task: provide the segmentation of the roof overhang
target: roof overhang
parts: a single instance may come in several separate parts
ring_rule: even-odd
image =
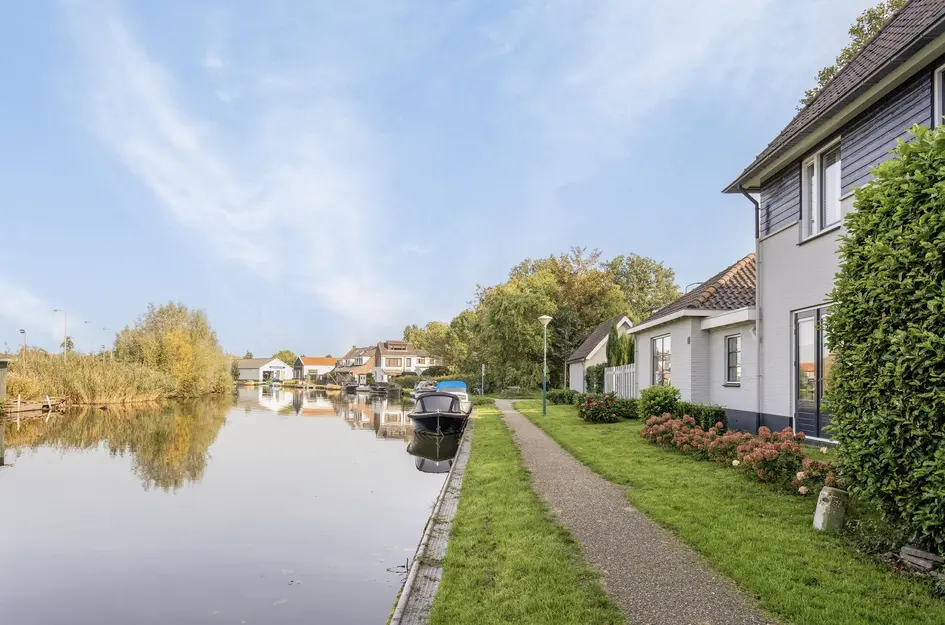
[[[744,307],[744,308],[728,311],[722,311],[718,314],[705,318],[701,323],[701,329],[708,330],[747,323],[755,321],[755,307]]]
[[[928,33],[935,33],[934,38],[928,42],[928,36],[917,39],[913,45],[907,47],[881,67],[855,89],[835,103],[821,115],[813,119],[793,137],[764,160],[752,165],[724,189],[722,193],[741,193],[742,189],[749,191],[758,191],[763,181],[790,163],[803,157],[820,143],[839,131],[842,126],[873,105],[883,97],[910,78],[945,52],[945,20],[941,20],[929,29]]]
[[[634,334],[647,329],[660,326],[680,319],[686,317],[706,317],[719,312],[719,311],[700,309],[684,309],[653,319],[652,319],[632,327],[627,333]]]

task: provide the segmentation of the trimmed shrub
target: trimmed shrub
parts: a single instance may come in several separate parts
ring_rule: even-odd
[[[592,423],[613,423],[620,420],[620,415],[618,414],[617,399],[614,394],[598,395],[600,394],[590,394],[586,397],[585,401],[578,405],[578,416],[585,421]]]
[[[389,383],[404,388],[414,388],[418,382],[422,379],[421,377],[413,374],[407,374],[389,378]]]
[[[442,365],[433,365],[423,370],[423,375],[430,377],[447,376],[449,373],[449,367]]]
[[[638,400],[634,399],[630,399],[616,398],[615,403],[615,410],[618,416],[624,419],[638,419]]]
[[[840,267],[830,299],[834,302],[826,323],[830,362],[826,399],[832,415],[832,435],[838,442],[840,474],[850,479],[852,491],[873,501],[891,523],[908,528],[914,542],[941,553],[945,551],[945,398],[943,391],[945,364],[945,273],[941,259],[945,256],[945,125],[932,130],[914,125],[912,142],[899,141],[893,158],[872,169],[873,181],[856,191],[856,209],[845,217],[846,232],[839,242]]]
[[[552,389],[548,391],[547,396],[548,402],[558,405],[566,404],[571,405],[575,403],[575,396],[577,392],[571,389]]]
[[[717,406],[696,404],[687,402],[677,402],[676,409],[672,413],[679,418],[686,415],[691,416],[702,428],[706,430],[720,423],[727,428],[727,419],[725,409],[721,407]]]
[[[652,386],[642,390],[638,404],[639,415],[641,419],[648,419],[649,417],[667,414],[675,414],[680,395],[680,391],[674,387],[670,386]]]
[[[585,375],[585,387],[588,393],[604,393],[604,381],[606,364],[592,365],[586,368]]]
[[[587,397],[586,393],[575,392],[572,399],[572,405],[578,405],[584,402]]]

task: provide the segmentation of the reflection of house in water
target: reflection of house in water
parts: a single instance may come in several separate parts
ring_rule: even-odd
[[[287,390],[265,386],[258,386],[260,387],[238,388],[238,402],[243,403],[256,404],[261,408],[275,412],[279,412],[293,404],[293,394],[291,390]]]
[[[353,429],[374,429],[374,413],[370,404],[353,398],[351,401],[342,401],[340,405],[342,417],[349,425]]]
[[[303,416],[313,417],[318,416],[338,416],[338,413],[331,401],[324,393],[318,393],[317,391],[295,392],[292,403],[295,414]]]
[[[373,400],[372,405],[374,420],[374,429],[377,437],[387,439],[407,439],[412,433],[413,429],[412,422],[409,417],[409,409],[396,400],[390,401],[386,398],[377,397]]]

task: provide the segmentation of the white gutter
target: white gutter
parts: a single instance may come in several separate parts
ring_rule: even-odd
[[[628,334],[634,334],[640,331],[659,326],[684,317],[708,317],[717,311],[697,309],[682,309],[671,314],[648,321],[632,327],[628,330]]]

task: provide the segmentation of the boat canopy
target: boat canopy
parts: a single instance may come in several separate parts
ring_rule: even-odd
[[[458,380],[445,380],[437,383],[436,388],[437,392],[445,391],[447,392],[451,390],[456,391],[466,392],[467,388],[467,384],[465,382]]]

